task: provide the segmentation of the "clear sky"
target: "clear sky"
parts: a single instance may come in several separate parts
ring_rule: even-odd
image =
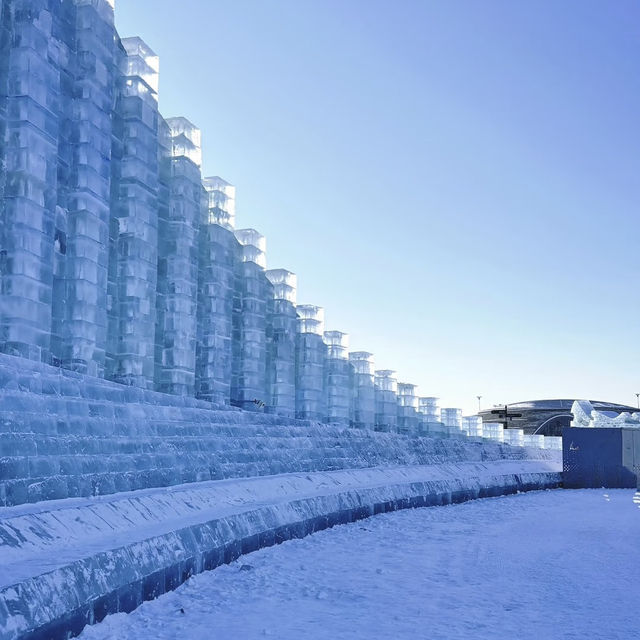
[[[439,395],[442,404],[474,411],[480,394],[483,406],[546,397],[580,397],[635,404],[640,374],[640,2],[628,0],[116,0],[116,21],[120,36],[141,35],[160,57],[160,108],[164,116],[186,116],[203,130],[203,174],[220,175],[237,186],[238,227],[254,227],[266,235],[268,267],[284,267],[298,273],[300,302],[326,307],[326,328],[349,332],[352,350],[373,351],[377,368],[397,369],[400,381],[418,383],[420,395]]]

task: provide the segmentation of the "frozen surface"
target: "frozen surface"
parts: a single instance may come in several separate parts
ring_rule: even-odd
[[[637,577],[640,573],[640,559],[634,551],[640,531],[640,500],[627,490],[560,490],[469,502],[465,504],[404,511],[379,516],[258,551],[216,571],[197,575],[177,590],[145,605],[131,614],[117,614],[83,632],[82,640],[168,639],[183,638],[194,640],[273,637],[282,640],[315,639],[428,638],[432,640],[492,640],[496,638],[620,640],[637,637]]]

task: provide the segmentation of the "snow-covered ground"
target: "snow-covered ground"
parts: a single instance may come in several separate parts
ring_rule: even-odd
[[[474,501],[464,504],[396,512],[328,530],[242,557],[233,564],[196,576],[175,591],[145,604],[130,615],[118,614],[83,632],[82,640],[127,639],[235,640],[270,637],[281,639],[449,639],[626,639],[640,637],[640,622],[637,600],[640,571],[640,500],[631,490],[556,490]]]

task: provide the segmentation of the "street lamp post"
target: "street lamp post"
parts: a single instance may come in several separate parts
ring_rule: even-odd
[[[638,408],[640,409],[640,393],[636,393],[637,403]]]
[[[482,396],[480,395],[477,396],[478,402],[478,412],[482,411],[481,410],[481,400]],[[635,394],[638,395],[640,396],[640,394]]]

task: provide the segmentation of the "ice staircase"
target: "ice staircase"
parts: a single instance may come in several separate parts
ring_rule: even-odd
[[[559,452],[453,439],[429,438],[353,429],[216,406],[205,402],[128,387],[0,354],[0,640],[60,640],[78,635],[85,626],[99,621],[111,613],[131,611],[140,604],[178,586],[196,572],[214,568],[261,547],[395,509],[444,504],[526,490],[557,487],[561,484]]]
[[[500,445],[485,445],[371,432],[219,407],[192,398],[178,397],[122,385],[0,354],[0,505],[6,506],[72,497],[85,497],[226,478],[262,476],[288,472],[321,471],[389,465],[432,464],[439,461],[478,460],[525,457],[526,451]]]

